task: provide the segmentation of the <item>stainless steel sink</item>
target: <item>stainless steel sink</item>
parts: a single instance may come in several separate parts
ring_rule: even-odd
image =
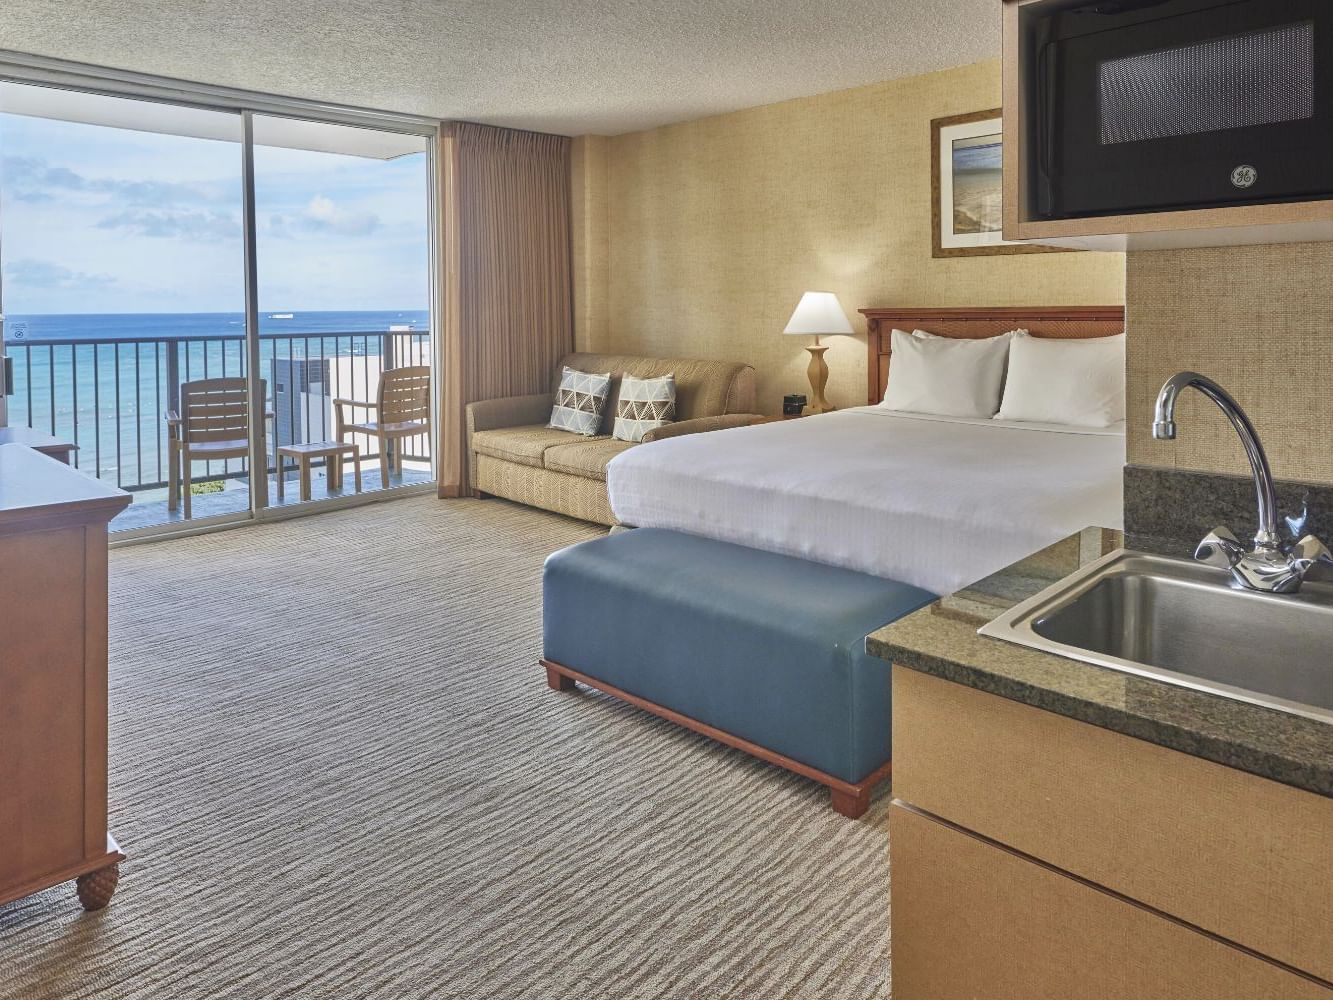
[[[1333,585],[1309,583],[1296,595],[1275,595],[1234,588],[1227,572],[1201,564],[1121,550],[1103,558],[1027,600],[980,629],[981,634],[1101,666],[1264,706],[1333,724]]]

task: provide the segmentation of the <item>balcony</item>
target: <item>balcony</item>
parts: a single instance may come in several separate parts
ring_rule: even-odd
[[[150,528],[184,521],[181,506],[168,503],[170,453],[166,412],[179,409],[181,384],[192,380],[245,375],[245,335],[239,331],[232,337],[165,334],[74,339],[10,336],[4,347],[14,361],[14,394],[9,400],[9,418],[76,443],[73,463],[83,471],[133,494],[134,503],[112,523],[112,531]],[[429,331],[294,333],[260,332],[260,370],[266,382],[265,454],[264,484],[268,507],[302,504],[294,463],[285,461],[283,498],[277,496],[275,449],[280,445],[331,440],[336,436],[332,402],[337,397],[374,401],[381,371],[407,365],[430,365],[432,349]],[[250,511],[252,485],[243,459],[193,463],[192,516],[195,520]],[[391,454],[387,489],[433,481],[429,437],[424,435],[400,441],[401,455]],[[313,464],[312,501],[354,494],[352,463],[344,461],[342,482],[330,482],[331,465],[317,459]],[[384,490],[376,441],[361,434],[346,438],[360,448],[363,493]]]

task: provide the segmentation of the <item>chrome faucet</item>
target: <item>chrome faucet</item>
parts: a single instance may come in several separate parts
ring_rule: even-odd
[[[1195,372],[1185,371],[1172,376],[1163,386],[1156,401],[1153,435],[1158,440],[1176,439],[1175,404],[1180,392],[1187,388],[1195,388],[1219,406],[1240,437],[1252,469],[1257,499],[1259,524],[1252,551],[1247,551],[1230,530],[1219,526],[1197,546],[1195,557],[1198,561],[1229,570],[1237,584],[1247,589],[1269,593],[1290,594],[1298,591],[1312,567],[1319,564],[1333,565],[1333,556],[1323,542],[1309,534],[1293,544],[1284,543],[1278,531],[1274,480],[1266,454],[1251,421],[1236,401],[1217,383]]]

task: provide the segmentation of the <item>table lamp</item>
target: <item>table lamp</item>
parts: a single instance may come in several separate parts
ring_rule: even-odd
[[[812,391],[812,400],[806,410],[807,414],[823,414],[835,409],[825,398],[824,393],[828,377],[828,367],[823,356],[828,347],[820,345],[820,335],[851,335],[854,331],[835,294],[830,292],[808,291],[802,296],[784,331],[786,335],[814,335],[814,345],[807,347],[811,355],[808,373]]]

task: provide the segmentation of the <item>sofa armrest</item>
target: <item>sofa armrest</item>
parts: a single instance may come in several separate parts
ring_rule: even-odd
[[[672,437],[749,425],[761,417],[757,414],[742,413],[701,417],[667,424],[647,432],[642,440],[646,443]]]
[[[543,423],[549,420],[554,399],[550,392],[530,395],[500,398],[469,403],[466,407],[466,423],[469,440],[473,432]]]

